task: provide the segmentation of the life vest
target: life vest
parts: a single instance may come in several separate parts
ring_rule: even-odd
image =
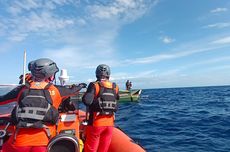
[[[49,137],[50,135],[49,130],[46,129],[49,128],[45,125],[48,124],[54,125],[57,123],[59,115],[58,114],[58,110],[53,106],[53,102],[51,97],[50,95],[49,88],[52,84],[44,82],[31,82],[30,84],[26,84],[24,89],[19,97],[18,105],[15,107],[12,113],[12,120],[13,122],[16,126],[16,128],[45,128],[47,132],[47,136]]]
[[[106,115],[112,115],[115,111],[116,113],[117,107],[117,94],[118,92],[117,87],[115,83],[112,83],[108,81],[104,81],[100,82],[96,82],[94,83],[95,89],[95,98],[93,103],[90,109],[90,111],[95,112],[99,112],[99,114]]]

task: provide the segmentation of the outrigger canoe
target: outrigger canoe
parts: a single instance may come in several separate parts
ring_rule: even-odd
[[[76,97],[72,97],[67,99],[60,105],[59,110],[60,114],[59,115],[59,120],[57,128],[57,135],[52,138],[47,146],[47,152],[83,152],[84,143],[85,137],[85,129],[86,125],[84,123],[85,116],[85,112],[81,110],[76,106],[70,108],[68,105],[67,108],[65,103],[70,102],[77,102]],[[115,127],[113,133],[112,140],[109,148],[109,152],[145,152],[144,148],[143,148],[132,140],[131,138],[120,129]],[[15,126],[9,124],[10,116],[12,110],[16,103],[0,106],[0,152],[2,146],[1,144],[9,142],[9,138],[13,133],[15,129]]]

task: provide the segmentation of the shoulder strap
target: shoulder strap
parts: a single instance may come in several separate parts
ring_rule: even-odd
[[[101,82],[94,82],[95,90],[95,94],[97,97],[100,91],[102,86],[103,86]],[[116,95],[118,92],[118,85],[117,87],[116,83],[113,82],[112,85],[112,89],[115,90]]]
[[[23,85],[27,88],[30,88],[30,83],[25,83],[25,85]]]
[[[52,83],[48,83],[44,88],[45,89],[38,89],[41,90],[43,92],[44,96],[49,104],[52,105],[53,105],[53,102],[48,89],[53,85]],[[26,83],[25,86],[27,90],[24,90],[24,95],[28,95],[30,91],[31,90],[30,85],[29,83]],[[20,99],[22,98],[21,96]]]
[[[116,94],[118,94],[119,89],[117,85],[115,85],[117,84],[113,82],[112,86],[113,84],[113,89],[114,89]]]
[[[30,89],[30,84],[29,83],[25,83],[23,86],[25,87],[20,91],[17,99],[19,100],[17,101],[21,101],[23,97],[24,98],[27,94],[28,96]]]
[[[44,94],[46,99],[50,105],[53,105],[53,103],[50,93],[48,89],[53,85],[52,83],[48,83],[43,90]]]
[[[44,88],[45,89],[49,89],[53,84],[52,83],[48,83]]]
[[[100,89],[100,87],[99,82],[94,82],[95,90],[95,96],[98,96]]]

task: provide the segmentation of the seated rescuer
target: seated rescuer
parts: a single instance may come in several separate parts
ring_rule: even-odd
[[[114,117],[114,112],[116,112],[117,108],[117,102],[119,99],[119,93],[118,95],[119,90],[118,86],[116,84],[109,81],[110,73],[110,67],[104,64],[100,64],[96,69],[96,75],[97,79],[95,82],[91,82],[88,87],[87,90],[82,99],[83,103],[88,107],[89,116],[88,121],[88,125],[86,129],[86,140],[84,146],[84,148],[85,152],[107,152],[111,141],[114,123],[115,115]]]
[[[42,58],[34,61],[32,66],[30,70],[32,75],[31,81],[26,81],[26,85],[22,85],[13,90],[4,96],[0,96],[0,105],[6,104],[14,101],[18,101],[18,106],[15,107],[12,113],[12,122],[16,125],[16,130],[7,142],[3,146],[3,152],[45,152],[48,142],[51,137],[55,136],[56,132],[56,124],[58,120],[58,108],[62,100],[70,96],[76,95],[82,88],[86,87],[86,84],[82,83],[77,86],[73,86],[72,88],[68,88],[61,86],[53,85],[52,82],[55,78],[55,75],[59,70],[55,62],[47,58]]]

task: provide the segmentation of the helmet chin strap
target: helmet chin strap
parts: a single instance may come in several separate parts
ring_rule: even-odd
[[[47,82],[54,82],[52,81],[56,80],[54,75],[45,80]],[[55,81],[55,83],[56,83],[56,82]]]

